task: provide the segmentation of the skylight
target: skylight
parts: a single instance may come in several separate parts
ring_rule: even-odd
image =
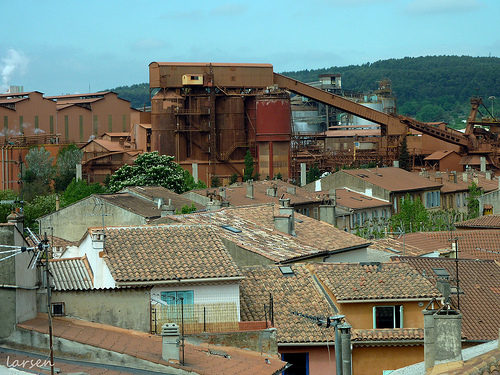
[[[231,226],[229,225],[222,225],[221,227],[231,232],[236,233],[240,233],[243,231],[239,229]]]
[[[432,269],[436,275],[440,278],[449,278],[450,276],[450,275],[446,269],[442,268],[432,268]]]
[[[292,276],[294,275],[294,271],[292,270],[291,266],[280,266],[279,268],[283,275],[286,276]]]

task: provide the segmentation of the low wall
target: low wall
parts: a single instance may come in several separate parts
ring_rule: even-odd
[[[277,338],[277,332],[276,328],[272,328],[256,331],[228,332],[222,333],[202,333],[189,335],[190,340],[194,338],[210,344],[240,348],[272,355],[278,355]]]

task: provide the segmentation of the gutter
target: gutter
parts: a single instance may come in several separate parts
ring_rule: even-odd
[[[325,257],[325,258],[334,254],[336,254],[364,248],[367,248],[374,243],[370,242],[369,243],[340,249],[331,251],[327,250],[313,254],[309,254],[292,258],[282,261],[280,262],[283,264],[289,263],[293,263],[297,261],[303,260],[311,258],[321,257]]]
[[[0,284],[0,288],[15,289],[32,290],[36,290],[40,288],[37,286],[22,286],[16,285]]]
[[[238,276],[234,277],[210,278],[190,279],[166,280],[144,281],[125,281],[115,282],[116,287],[123,286],[134,286],[153,285],[176,284],[185,284],[199,282],[212,282],[217,281],[215,282],[224,281],[239,281],[245,279],[245,276]]]
[[[371,299],[353,300],[341,301],[337,300],[337,303],[342,304],[342,303],[346,304],[353,303],[370,303],[374,302],[377,303],[382,302],[386,303],[401,302],[413,302],[420,301],[427,302],[425,301],[430,301],[434,298],[407,298],[403,299]],[[440,301],[442,302],[442,298]]]

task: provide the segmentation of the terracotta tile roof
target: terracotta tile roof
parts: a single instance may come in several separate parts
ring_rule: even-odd
[[[345,173],[363,180],[374,185],[393,192],[404,192],[425,189],[439,188],[442,184],[437,183],[402,169],[393,167],[386,167],[384,168],[358,169],[340,171],[341,173]]]
[[[209,347],[203,344],[197,345],[186,342],[184,354],[185,366],[162,360],[162,337],[142,332],[124,329],[102,324],[73,319],[53,317],[53,337],[64,339],[77,343],[88,345],[106,350],[123,354],[156,364],[167,366],[166,370],[176,374],[178,370],[206,375],[229,375],[238,374],[245,375],[264,374],[271,375],[280,373],[287,364],[276,357],[246,350],[229,347],[216,346],[214,350],[226,353],[228,357],[212,354],[213,345]],[[23,330],[30,330],[48,334],[48,322],[46,314],[39,314],[37,318],[20,323],[17,327]],[[106,373],[103,368],[101,373]],[[265,361],[267,357],[269,364]]]
[[[314,264],[314,271],[317,276],[334,294],[338,303],[356,301],[383,300],[420,299],[430,299],[438,297],[442,294],[430,283],[416,271],[407,264],[403,263],[376,263],[372,264],[354,263],[343,263],[339,264],[329,263]]]
[[[416,255],[422,255],[433,252],[444,253],[451,251],[451,245],[450,236],[452,232],[447,231],[445,232],[422,232],[406,233],[404,237],[399,237],[400,242],[404,241],[405,245],[409,245],[414,247],[420,249],[420,253]],[[441,233],[438,236],[437,233]]]
[[[70,241],[56,236],[48,236],[48,238],[53,248],[54,247],[63,247],[64,249],[68,247],[69,246],[76,246],[77,244],[78,243],[74,241]]]
[[[232,278],[241,276],[240,271],[228,253],[215,231],[210,226],[196,225],[161,225],[159,226],[108,227],[104,230],[106,234],[105,247],[105,260],[113,277],[116,282],[187,280],[228,277]]]
[[[454,224],[457,229],[469,229],[467,228],[476,229],[500,229],[500,215],[496,214],[487,215],[472,219],[467,220],[460,222]]]
[[[391,203],[386,201],[371,197],[358,193],[346,188],[342,189],[336,189],[336,202],[338,206],[342,206],[348,208],[357,209],[361,209],[381,207],[390,207],[393,205]]]
[[[364,239],[336,228],[332,225],[300,214],[295,213],[295,227],[296,237],[274,230],[274,216],[279,215],[279,206],[272,204],[247,206],[224,208],[216,211],[170,216],[172,220],[184,223],[195,223],[212,224],[219,235],[250,251],[254,252],[275,262],[287,262],[310,257],[357,248],[367,247],[369,243]],[[221,227],[223,225],[228,225],[242,231],[237,233],[232,232]]]
[[[86,290],[93,289],[93,274],[90,268],[86,254],[84,257],[78,258],[71,258],[55,259],[49,260],[49,268],[52,275],[55,286],[54,290]]]
[[[389,253],[395,256],[420,256],[430,253],[425,250],[415,246],[409,244],[403,239],[403,235],[402,237],[394,238],[386,237],[386,238],[371,240],[373,241],[369,248],[370,249],[382,251]]]
[[[471,173],[467,173],[467,181],[464,181],[463,174],[466,172],[456,172],[456,183],[455,180],[455,176],[451,173],[447,172],[429,171],[425,171],[421,177],[437,183],[442,183],[441,193],[464,192],[468,192],[471,184],[475,176],[477,179],[477,186],[481,188],[485,192],[490,192],[498,189],[498,181],[487,179],[484,173],[479,172]],[[441,176],[439,178],[438,172]],[[419,174],[423,172],[419,172]]]
[[[275,180],[271,181],[253,181],[253,199],[247,197],[247,184],[234,185],[224,188],[225,198],[222,199],[233,206],[240,206],[267,203],[273,203],[278,204],[281,197],[290,199],[290,204],[294,206],[302,204],[319,203],[323,202],[323,197],[316,193],[312,193],[302,188],[281,180]],[[212,193],[219,194],[219,189],[201,189],[193,190],[187,193],[195,193],[206,197],[208,193]],[[275,187],[275,193],[271,196],[267,194],[268,190]]]
[[[293,275],[285,277],[278,266],[265,266],[243,267],[242,271],[245,277],[240,283],[241,319],[245,321],[252,321],[265,320],[264,305],[269,306],[270,293],[273,297],[274,307],[274,323],[277,330],[278,343],[306,343],[334,341],[334,330],[323,327],[318,327],[315,321],[296,315],[300,313],[306,315],[324,318],[334,315],[334,310],[320,291],[311,274],[304,265],[295,264],[290,266],[293,271]]]
[[[191,207],[193,203],[197,210],[202,210],[206,208],[204,206],[184,197],[183,196],[161,186],[130,186],[121,190],[120,192],[127,193],[144,198],[156,204],[158,198],[162,198],[164,200],[164,204],[168,204],[170,199],[172,204],[177,211],[181,212],[183,206],[187,205]]]
[[[493,259],[500,260],[500,230],[490,229],[492,230],[480,229],[478,230],[452,231],[410,233],[405,235],[405,239],[406,243],[424,250],[428,252],[432,251],[447,252],[452,251],[452,243],[456,238],[458,242],[459,258],[474,259]]]
[[[395,341],[399,342],[404,341],[413,341],[411,342],[419,341],[423,342],[424,336],[424,328],[403,328],[401,329],[373,329],[369,330],[355,329],[352,330],[352,341],[357,342],[368,342],[379,341],[388,342]]]
[[[274,309],[274,320],[278,336],[278,343],[319,343],[334,342],[334,330],[323,327],[318,327],[314,320],[296,314],[299,313],[312,317],[319,317],[323,319],[338,313],[338,309],[328,301],[325,295],[318,286],[314,276],[310,273],[305,265],[295,264],[291,266],[294,276],[284,276],[278,266],[265,266],[243,267],[242,271],[245,277],[240,284],[241,318],[245,321],[265,320],[266,316],[264,312],[264,305],[269,306],[269,295],[273,295]],[[403,329],[377,329],[373,330],[359,329],[352,329],[352,338],[353,342],[385,343],[406,341],[417,342],[423,341],[423,329],[415,328],[405,328]],[[315,269],[323,264],[314,264]]]
[[[500,326],[500,275],[500,267],[497,262],[489,260],[470,260],[458,259],[459,288],[464,292],[460,296],[460,304],[459,309],[463,315],[462,324],[462,337],[469,340],[492,340],[497,338]],[[445,268],[450,275],[451,285],[456,287],[456,272],[457,262],[453,259],[418,257],[401,257],[398,261],[407,263],[422,275],[425,269],[425,277],[435,286],[437,278],[432,268]],[[456,294],[452,294],[452,302],[458,307]]]
[[[500,349],[495,349],[493,350],[463,362],[463,364],[458,366],[454,369],[445,369],[441,372],[442,371],[433,372],[433,374],[440,375],[438,374],[447,375],[496,375],[500,374]]]

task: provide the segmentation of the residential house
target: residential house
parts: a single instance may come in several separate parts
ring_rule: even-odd
[[[500,268],[498,261],[482,259],[454,259],[411,257],[402,257],[397,260],[408,264],[431,282],[435,282],[440,278],[450,281],[451,301],[454,307],[460,311],[463,316],[462,323],[462,343],[464,347],[471,346],[498,338],[500,326],[500,292]]]
[[[440,298],[441,294],[431,283],[406,264],[392,263],[356,264],[310,263],[304,264],[242,267],[245,278],[241,283],[242,319],[251,320],[261,320],[259,306],[270,303],[268,296],[272,296],[271,308],[274,325],[277,330],[278,348],[283,360],[290,362],[298,373],[317,374],[336,373],[337,362],[334,324],[326,326],[328,317],[337,316],[351,326],[352,374],[382,374],[383,370],[390,370],[423,360],[423,317],[421,311],[433,298]]]
[[[17,323],[36,317],[36,297],[38,287],[36,283],[36,268],[31,267],[33,260],[33,252],[25,251],[21,252],[21,247],[29,247],[28,243],[24,240],[23,229],[23,225],[24,215],[18,212],[14,212],[7,217],[8,223],[4,223],[0,224],[0,301],[0,316],[2,317],[0,323],[0,340],[12,334]]]
[[[423,360],[423,329],[424,325],[422,309],[434,299],[441,299],[441,294],[436,287],[408,265],[403,263],[377,263],[362,264],[321,264],[309,265],[312,272],[338,309],[340,315],[345,315],[352,328],[352,368],[354,374],[382,373],[386,370],[392,370],[403,366],[402,363],[410,364]]]
[[[485,192],[478,198],[479,204],[479,211],[480,215],[496,214],[500,214],[500,190],[497,184],[497,187],[491,190]],[[498,183],[500,185],[500,177]]]
[[[422,170],[419,175],[437,183],[442,184],[441,193],[441,206],[443,209],[456,212],[458,220],[462,220],[468,215],[468,207],[469,189],[473,181],[483,193],[489,193],[498,190],[498,183],[492,180],[492,175],[490,171],[485,173],[470,171],[458,173],[454,171],[450,172],[445,172]]]
[[[405,244],[421,249],[421,255],[426,254],[426,256],[437,256],[447,258],[456,258],[457,248],[458,250],[458,258],[471,259],[485,259],[500,260],[500,230],[469,230],[467,231],[457,231],[423,232],[409,233],[404,236],[404,240]]]
[[[321,219],[321,206],[325,205],[332,204],[330,197],[326,194],[312,193],[302,188],[281,180],[265,180],[263,181],[250,181],[246,183],[239,183],[216,189],[202,189],[192,190],[183,194],[186,197],[196,202],[206,206],[208,202],[216,202],[220,207],[225,203],[230,206],[242,206],[258,204],[271,203],[279,204],[279,199],[290,199],[290,205],[297,212],[315,219],[324,221],[328,220],[326,212]]]
[[[283,360],[292,364],[291,373],[316,375],[330,373],[335,373],[336,364],[335,357],[335,336],[333,328],[319,327],[315,318],[309,319],[303,316],[324,318],[335,315],[335,308],[321,291],[311,274],[303,264],[294,264],[289,266],[261,266],[243,267],[242,272],[245,277],[240,284],[241,319],[245,321],[260,321],[267,318],[272,321],[277,330],[278,350]],[[262,306],[272,306],[265,310],[270,312],[271,316],[265,316]]]
[[[305,186],[310,191],[328,190],[346,188],[368,196],[390,202],[392,206],[392,214],[400,213],[401,200],[409,194],[412,199],[420,199],[426,208],[432,210],[437,210],[441,208],[441,201],[440,197],[442,184],[435,182],[399,168],[393,167],[386,167],[382,168],[342,170],[322,178]]]
[[[391,216],[391,211],[392,204],[386,201],[362,194],[358,193],[347,188],[335,189],[336,215],[336,226],[341,229],[351,233],[362,232],[364,228],[368,235],[373,232],[384,233],[387,229],[387,223]]]
[[[136,225],[145,224],[164,215],[183,211],[182,207],[193,204],[189,200],[162,187],[153,186],[149,187],[129,187],[122,192],[114,194],[96,194],[83,199],[59,210],[38,218],[39,226],[43,230],[50,230],[49,234],[71,241],[79,241],[89,227],[113,225]],[[196,209],[203,209],[200,205],[195,204]]]
[[[237,330],[239,319],[239,282],[243,278],[239,269],[231,258],[219,237],[209,225],[173,225],[110,227],[89,229],[79,244],[78,258],[52,260],[56,289],[52,299],[54,304],[65,305],[65,315],[136,330],[159,332],[166,319],[181,321],[182,314],[186,324],[195,325],[216,321],[231,323]],[[150,318],[150,308],[155,312]],[[92,309],[88,308],[89,304],[94,305]],[[66,282],[66,277],[72,281]]]
[[[241,266],[249,265],[282,264],[300,262],[364,261],[368,259],[367,248],[369,244],[367,240],[341,230],[330,224],[296,213],[292,207],[287,206],[288,200],[283,199],[280,206],[273,204],[265,204],[235,207],[227,207],[212,211],[172,216],[168,215],[151,223],[166,223],[201,224],[211,225],[221,238],[236,263]]]
[[[477,229],[492,230],[490,229],[499,230],[500,228],[500,214],[492,214],[488,215],[480,216],[476,218],[458,222],[454,224],[458,231],[465,230],[479,230]]]

